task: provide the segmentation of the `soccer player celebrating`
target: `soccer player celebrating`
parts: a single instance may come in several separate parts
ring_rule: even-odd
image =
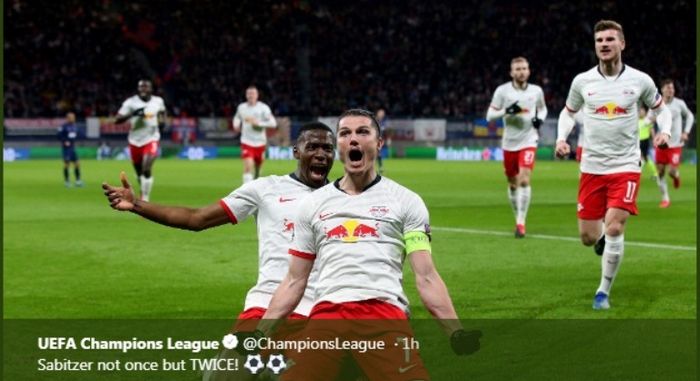
[[[244,310],[238,319],[259,319],[265,313],[272,295],[286,274],[289,261],[287,250],[296,233],[294,217],[302,197],[325,184],[334,159],[334,136],[332,130],[324,124],[315,122],[302,126],[299,137],[293,149],[294,156],[297,160],[297,168],[293,173],[283,176],[268,176],[245,184],[217,202],[201,208],[193,208],[159,205],[136,199],[123,171],[121,175],[122,187],[113,187],[106,183],[102,186],[112,208],[121,211],[129,211],[166,226],[195,231],[207,229],[228,223],[237,224],[252,215],[256,218],[259,243],[259,268],[257,284],[247,293]],[[306,292],[302,289],[303,298],[294,311],[297,317],[307,316],[312,306],[314,288],[310,285]]]
[[[530,75],[529,62],[523,57],[516,57],[511,60],[510,73],[512,80],[499,86],[494,93],[492,101],[487,113],[487,121],[493,121],[503,117],[504,127],[502,146],[504,153],[504,160],[505,172],[508,182],[508,196],[516,219],[515,238],[523,238],[526,231],[525,227],[527,214],[531,197],[530,177],[534,166],[538,137],[538,130],[547,115],[547,109],[542,88],[538,86],[527,82]]]
[[[600,284],[594,297],[593,309],[609,309],[609,293],[620,266],[624,252],[624,232],[628,216],[637,214],[636,201],[641,173],[637,115],[637,105],[640,100],[658,114],[657,121],[661,131],[655,136],[655,145],[660,146],[666,145],[670,137],[671,117],[651,78],[646,74],[622,63],[622,52],[626,46],[622,26],[615,21],[602,20],[594,25],[595,51],[599,61],[597,66],[576,76],[573,81],[564,108],[559,116],[556,155],[565,156],[571,150],[565,139],[574,125],[573,115],[582,108],[585,116],[585,130],[578,198],[578,218],[580,236],[583,244],[587,246],[595,245],[596,254],[602,255],[602,272]]]
[[[673,182],[674,188],[680,188],[680,175],[679,168],[682,151],[683,146],[688,139],[694,123],[694,116],[683,100],[675,97],[675,89],[673,80],[668,79],[661,82],[661,90],[664,103],[671,113],[672,119],[671,137],[667,147],[656,147],[655,152],[658,174],[657,181],[662,197],[659,207],[666,208],[670,206],[670,200],[667,183],[664,177],[667,171]]]
[[[249,86],[246,90],[246,102],[239,104],[233,119],[233,125],[234,131],[241,133],[241,156],[244,162],[243,183],[246,183],[258,177],[264,160],[267,139],[265,131],[266,128],[277,128],[277,123],[268,105],[258,100],[259,96],[258,89],[254,86]],[[254,166],[254,175],[252,172]]]
[[[66,122],[58,130],[58,137],[62,144],[62,153],[64,164],[63,172],[65,187],[71,187],[69,176],[70,163],[73,163],[75,182],[75,187],[82,187],[83,183],[81,177],[79,159],[75,148],[75,144],[79,133],[77,125],[75,124],[76,118],[75,114],[69,111],[66,115]]]
[[[316,302],[310,314],[311,322],[327,319],[392,319],[405,322],[408,311],[408,301],[402,286],[402,270],[404,259],[408,258],[416,277],[416,285],[423,303],[451,337],[454,350],[460,354],[470,353],[478,349],[479,331],[468,333],[462,329],[445,285],[433,264],[430,245],[430,226],[426,206],[418,195],[404,187],[376,173],[375,161],[383,143],[379,135],[379,123],[370,111],[351,108],[339,117],[337,132],[339,156],[344,165],[345,176],[306,197],[301,203],[296,221],[296,235],[289,252],[292,256],[288,273],[273,297],[264,319],[279,319],[287,317],[301,299],[311,270],[317,264],[319,275],[316,288]],[[374,352],[355,358],[370,380],[413,379],[427,380],[428,376],[416,352],[411,363],[404,363],[404,352],[400,351],[400,358],[386,359],[390,352],[380,353]],[[341,363],[342,351],[327,351],[317,354],[325,360],[306,363],[299,362],[282,375],[283,379],[323,380],[334,379]],[[406,324],[397,323],[396,328],[404,337],[412,334]],[[271,320],[260,325],[269,334]],[[367,333],[375,338],[385,331]],[[309,357],[301,356],[298,361],[310,361]]]
[[[163,98],[152,94],[152,83],[148,80],[139,80],[137,88],[138,94],[125,100],[118,112],[115,123],[120,124],[130,119],[130,130],[128,136],[129,147],[131,159],[137,175],[140,186],[140,195],[142,200],[149,201],[154,179],[152,175],[152,168],[158,154],[160,134],[165,122],[166,110]]]

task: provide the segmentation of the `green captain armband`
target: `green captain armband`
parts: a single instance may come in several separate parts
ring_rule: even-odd
[[[429,235],[424,232],[420,231],[412,231],[406,233],[403,238],[405,243],[405,250],[407,254],[417,251],[423,250],[431,252],[430,238]]]

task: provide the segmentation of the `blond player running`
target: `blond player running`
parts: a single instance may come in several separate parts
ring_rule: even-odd
[[[666,145],[670,137],[671,117],[651,78],[646,74],[622,63],[622,52],[626,46],[622,26],[616,22],[602,19],[594,27],[595,51],[599,61],[597,66],[576,76],[573,81],[564,108],[559,117],[556,153],[560,156],[568,155],[570,148],[565,140],[575,123],[573,115],[583,109],[585,130],[578,198],[579,233],[583,244],[587,246],[595,245],[596,254],[602,255],[602,271],[600,284],[595,294],[593,304],[594,309],[610,309],[609,296],[612,285],[620,266],[624,252],[624,232],[628,216],[637,214],[636,200],[639,187],[641,167],[637,113],[637,105],[640,100],[658,114],[657,121],[660,128],[654,143],[659,146]]]
[[[508,182],[508,196],[516,219],[515,238],[524,238],[526,231],[526,219],[531,197],[531,191],[530,180],[534,165],[539,135],[538,130],[547,115],[547,109],[542,88],[538,86],[527,82],[530,75],[529,62],[523,57],[517,57],[512,59],[510,67],[510,75],[512,80],[499,86],[494,93],[492,101],[487,113],[487,120],[491,121],[503,118],[504,126],[502,145],[504,152],[504,160],[505,172]]]

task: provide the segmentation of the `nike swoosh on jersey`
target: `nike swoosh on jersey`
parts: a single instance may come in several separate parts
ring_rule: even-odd
[[[399,373],[402,374],[415,367],[418,364],[414,364],[404,367],[399,367],[398,370]]]
[[[286,198],[280,197],[279,200],[280,204],[281,203],[293,201],[296,199],[294,198]]]

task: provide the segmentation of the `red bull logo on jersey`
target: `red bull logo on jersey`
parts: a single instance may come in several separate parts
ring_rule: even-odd
[[[611,118],[622,115],[626,115],[629,113],[628,110],[620,106],[615,103],[608,103],[594,109],[594,114],[608,116],[606,117]]]
[[[288,236],[290,240],[294,240],[294,222],[286,218],[283,220],[283,224],[282,233],[286,236]]]
[[[329,229],[328,228],[324,229],[327,239],[332,240],[340,240],[349,243],[354,243],[363,238],[379,238],[379,223],[376,223],[374,227],[371,226],[354,219],[350,219],[341,224]]]

